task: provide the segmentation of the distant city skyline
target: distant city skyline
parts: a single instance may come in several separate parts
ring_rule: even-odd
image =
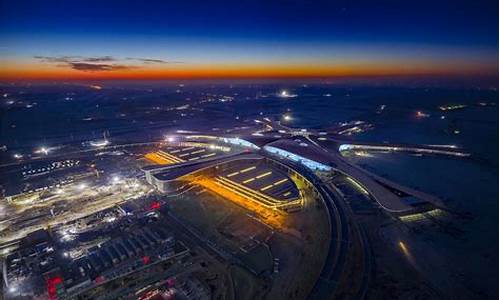
[[[498,1],[438,1],[367,3],[294,1],[255,1],[206,3],[194,1],[171,2],[165,1],[131,2],[107,1],[103,3],[95,1],[20,1],[3,0],[0,5],[0,80],[33,79],[147,79],[234,78],[280,78],[370,76],[475,76],[498,77]]]

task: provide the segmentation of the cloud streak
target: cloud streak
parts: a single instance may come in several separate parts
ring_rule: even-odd
[[[58,64],[58,66],[71,68],[71,69],[79,71],[89,72],[112,71],[123,70],[141,68],[136,65],[123,64],[117,63],[121,60],[111,56],[39,56],[34,56],[34,58],[44,63]],[[168,61],[160,59],[150,58],[133,58],[129,57],[124,59],[127,61],[136,61],[145,64],[162,64],[181,63],[183,62],[172,61]]]
[[[145,63],[149,63],[164,64],[175,64],[182,63],[184,62],[176,61],[169,61],[161,59],[145,58],[140,58],[128,57],[125,59],[129,60],[133,60],[138,61]]]
[[[126,70],[136,68],[133,66],[114,64],[89,63],[81,62],[69,62],[68,64],[71,68],[75,70],[88,72],[103,71],[107,71]]]
[[[43,62],[54,63],[59,62],[57,63],[84,62],[109,62],[116,61],[117,59],[113,57],[109,56],[97,56],[93,57],[75,56],[34,56],[34,58],[39,60]]]

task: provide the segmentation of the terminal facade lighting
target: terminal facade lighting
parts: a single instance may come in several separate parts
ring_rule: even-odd
[[[110,142],[106,139],[102,140],[96,141],[91,141],[90,144],[91,146],[96,147],[104,147],[108,145],[109,145]]]
[[[240,146],[256,149],[257,150],[261,148],[250,142],[240,138],[235,137],[237,138],[222,138],[223,143],[227,143]]]
[[[298,155],[293,153],[276,147],[268,146],[264,146],[264,150],[268,151],[269,152],[286,158],[299,163],[314,171],[331,171],[332,169],[331,167],[326,165],[309,159]]]
[[[433,145],[434,147],[439,148],[439,146],[444,149],[433,149],[413,147],[384,146],[368,145],[343,144],[339,146],[339,152],[355,150],[380,151],[391,151],[398,152],[396,151],[409,152],[423,153],[430,154],[437,154],[455,156],[463,157],[467,157],[471,155],[470,153],[461,152],[457,151],[451,151],[447,150],[447,148],[451,149],[455,149],[457,147],[453,145],[437,145]]]

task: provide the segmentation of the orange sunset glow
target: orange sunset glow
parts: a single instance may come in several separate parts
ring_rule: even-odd
[[[277,64],[248,64],[244,63],[226,64],[184,64],[161,66],[128,66],[122,69],[99,71],[84,71],[71,69],[65,66],[34,63],[30,64],[9,62],[3,63],[3,68],[0,72],[0,79],[7,80],[14,80],[27,79],[31,80],[44,79],[69,79],[73,80],[98,79],[170,79],[241,78],[289,78],[312,77],[334,77],[379,76],[437,75],[442,74],[459,75],[464,72],[471,74],[484,75],[492,72],[488,66],[463,63],[457,64],[436,65],[431,62],[409,62],[405,63],[397,62],[359,62],[321,63],[317,62],[307,63]]]

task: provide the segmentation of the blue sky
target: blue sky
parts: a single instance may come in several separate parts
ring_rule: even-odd
[[[463,64],[466,71],[471,69],[470,65],[477,65],[477,69],[486,68],[495,69],[498,65],[498,1],[259,1],[25,1],[1,0],[0,17],[0,60],[9,66],[40,63],[34,56],[112,56],[123,62],[126,57],[154,58],[191,64],[305,64],[313,62],[322,63],[380,64],[395,61],[446,67]]]

